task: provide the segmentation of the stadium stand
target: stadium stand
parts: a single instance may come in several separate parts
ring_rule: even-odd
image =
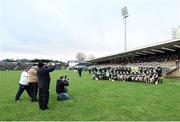
[[[112,69],[123,68],[121,67],[130,68],[134,66],[141,68],[149,69],[150,68],[152,70],[156,70],[158,66],[162,68],[162,75],[165,76],[170,76],[170,74],[168,73],[174,74],[173,71],[175,71],[178,73],[175,73],[174,77],[180,77],[179,71],[180,70],[174,70],[179,68],[180,54],[180,39],[172,39],[174,40],[170,40],[159,43],[141,48],[136,48],[138,49],[131,50],[116,54],[103,57],[91,60],[88,61],[93,64],[91,67],[88,68],[92,69],[94,68],[101,69],[108,68]]]

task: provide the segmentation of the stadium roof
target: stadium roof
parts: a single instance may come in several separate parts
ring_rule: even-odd
[[[94,63],[103,61],[107,61],[113,59],[125,58],[141,56],[150,55],[164,54],[164,53],[180,51],[180,39],[172,39],[174,40],[170,40],[154,44],[147,46],[141,47],[143,48],[138,48],[131,50],[125,51],[120,53],[107,56],[98,58],[91,60],[89,60],[89,62]]]

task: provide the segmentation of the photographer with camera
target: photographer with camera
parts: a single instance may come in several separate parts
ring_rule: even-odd
[[[54,63],[47,63],[49,64],[45,66],[43,63],[39,63],[38,66],[39,70],[37,71],[38,79],[39,95],[39,109],[44,110],[48,109],[49,93],[50,79],[51,81],[50,77],[50,74],[49,73],[55,70],[56,66]]]
[[[29,83],[31,98],[31,102],[36,102],[37,100],[38,86],[38,78],[37,74],[38,66],[36,64],[32,64],[34,65],[28,70],[28,75]]]
[[[59,80],[58,78],[57,80],[56,87],[57,99],[60,100],[65,100],[70,98],[68,94],[67,93],[67,88],[65,87],[69,86],[69,81],[68,83],[69,78],[68,80],[67,76],[60,76]]]

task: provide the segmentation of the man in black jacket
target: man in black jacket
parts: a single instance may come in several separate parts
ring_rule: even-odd
[[[56,88],[56,92],[58,96],[57,95],[58,100],[62,100],[69,99],[69,95],[67,94],[67,90],[66,86],[69,86],[68,80],[65,75],[65,77],[63,76],[61,76],[58,80],[57,78]]]
[[[38,65],[39,69],[37,72],[38,76],[38,80],[39,94],[39,109],[46,110],[44,109],[48,109],[49,92],[50,78],[49,72],[51,72],[55,69],[55,65],[52,65],[44,67],[44,64],[43,63],[39,63]]]
[[[77,71],[78,69],[79,77],[83,76],[82,75],[82,68],[78,68]]]

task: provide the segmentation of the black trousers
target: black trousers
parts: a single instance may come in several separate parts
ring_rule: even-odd
[[[31,98],[30,89],[29,85],[25,85],[19,84],[19,87],[17,92],[16,95],[15,99],[16,101],[20,99],[20,97],[24,91],[25,89],[26,91]]]
[[[83,76],[82,75],[82,72],[79,72],[79,77]]]
[[[48,107],[49,93],[49,89],[47,88],[39,88],[39,109],[47,109]]]
[[[38,83],[36,82],[32,83],[29,83],[30,88],[31,100],[33,102],[37,100],[38,87]]]

